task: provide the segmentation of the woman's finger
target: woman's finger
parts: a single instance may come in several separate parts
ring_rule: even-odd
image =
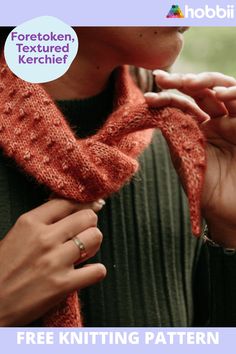
[[[51,229],[52,237],[54,237],[56,243],[60,244],[65,242],[73,237],[89,228],[97,226],[97,222],[98,218],[94,211],[91,209],[87,209],[85,210],[81,210],[71,215],[70,215],[54,224],[49,226]]]
[[[185,86],[186,86],[195,90],[200,90],[206,88],[212,88],[216,86],[223,86],[227,87],[234,86],[236,85],[236,79],[233,77],[225,75],[221,73],[215,72],[206,72],[198,74],[197,74],[195,78],[189,81],[187,77],[183,78],[184,82]]]
[[[77,269],[73,269],[69,272],[68,277],[69,281],[68,282],[67,289],[66,289],[68,292],[87,287],[92,285],[102,280],[103,280],[106,275],[106,269],[104,265],[99,263],[95,263],[97,264],[93,264]]]
[[[86,230],[75,236],[78,241],[77,245],[72,239],[59,246],[57,252],[57,257],[62,260],[63,263],[70,266],[73,264],[82,262],[94,256],[98,251],[101,245],[103,237],[101,232],[98,228],[94,227]],[[79,245],[81,241],[84,246],[84,250],[82,253]]]
[[[181,92],[193,98],[199,107],[213,118],[218,117],[224,115],[228,113],[224,103],[217,99],[215,92],[210,88],[212,84],[218,80],[220,82],[224,82],[226,86],[230,84],[236,83],[236,80],[230,77],[228,77],[219,73],[213,73],[191,74],[169,74],[163,71],[157,71],[156,81],[159,86],[165,89],[177,89]]]
[[[236,114],[236,87],[224,88],[226,87],[215,87],[214,90],[216,92],[216,96],[219,100],[223,101],[227,109],[230,116],[235,116]]]
[[[197,92],[192,96],[199,107],[205,112],[212,118],[214,118],[222,116],[227,114],[228,112],[226,107],[224,103],[217,98],[215,92],[207,88],[205,89]]]
[[[33,217],[38,220],[38,221],[48,225],[52,224],[68,216],[69,215],[81,210],[88,209],[92,209],[97,212],[104,206],[105,202],[102,198],[92,203],[79,203],[69,200],[56,198],[49,201],[30,211]]]
[[[225,102],[231,100],[235,100],[236,98],[236,87],[230,87],[228,88],[217,86],[212,89],[216,92],[216,96],[219,100],[223,100]]]
[[[191,114],[196,117],[197,121],[201,123],[209,119],[210,118],[208,114],[207,114],[199,108],[196,104],[185,97],[173,94],[166,92],[162,92],[158,93],[147,93],[144,95],[149,106],[157,108],[159,108],[167,106],[178,108],[187,113]]]
[[[175,73],[171,74],[165,71],[161,70],[156,70],[152,73],[155,77],[156,84],[160,87],[164,89],[179,89],[183,88],[183,81],[184,75],[182,74]]]
[[[220,86],[229,87],[236,85],[236,79],[230,76],[225,75],[221,73],[215,72],[206,72],[198,74],[179,74],[177,73],[171,74],[161,70],[157,70],[152,73],[155,75],[155,79],[157,83],[161,88],[166,89],[177,89],[185,92],[191,90],[194,95],[194,91],[198,91],[202,90],[206,88],[212,88],[216,86]]]

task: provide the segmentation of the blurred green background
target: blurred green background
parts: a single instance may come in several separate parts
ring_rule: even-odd
[[[184,48],[172,71],[185,73],[189,72],[196,73],[204,71],[218,71],[228,75],[236,76],[236,27],[193,27],[184,34],[185,40]]]

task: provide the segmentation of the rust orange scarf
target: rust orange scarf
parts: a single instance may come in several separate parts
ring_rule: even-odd
[[[78,139],[53,101],[40,85],[28,83],[18,78],[10,71],[2,57],[0,61],[0,146],[6,155],[15,160],[19,167],[59,196],[82,202],[89,202],[101,197],[105,198],[117,191],[128,182],[138,169],[138,163],[137,158],[151,141],[154,128],[159,128],[166,139],[172,155],[178,166],[177,171],[184,183],[189,202],[193,234],[199,235],[201,229],[200,200],[206,163],[204,138],[197,124],[191,116],[173,108],[153,109],[148,107],[142,93],[132,79],[127,66],[119,67],[115,73],[115,93],[113,105],[113,113],[109,116],[101,129],[94,135],[86,139]],[[77,295],[73,293],[56,308],[49,312],[43,319],[43,326],[82,326]]]

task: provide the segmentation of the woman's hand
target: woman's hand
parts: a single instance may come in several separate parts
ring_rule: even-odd
[[[12,326],[25,325],[41,316],[66,296],[71,291],[89,286],[103,279],[106,274],[106,268],[101,264],[92,264],[75,270],[73,265],[80,257],[80,250],[72,239],[75,235],[84,243],[86,250],[86,256],[83,261],[93,256],[98,251],[102,241],[102,235],[97,226],[97,217],[94,211],[100,210],[103,205],[103,200],[89,204],[80,204],[62,199],[54,199],[22,215],[0,243],[0,326]]]
[[[157,84],[164,89],[177,89],[183,93],[192,97],[195,102],[191,101],[187,98],[169,93],[165,91],[155,96],[155,94],[147,95],[147,102],[152,106],[159,107],[163,106],[164,96],[168,106],[168,100],[173,107],[177,107],[194,115],[200,124],[200,128],[204,133],[207,139],[207,168],[205,182],[202,197],[202,212],[207,221],[211,236],[214,240],[223,246],[236,248],[236,79],[218,73],[204,73],[197,75],[190,74],[186,75],[174,74],[169,74],[162,71],[156,71],[156,78]],[[206,121],[201,125],[204,118],[204,114]]]

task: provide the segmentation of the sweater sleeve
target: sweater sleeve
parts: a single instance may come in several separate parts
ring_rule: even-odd
[[[236,295],[236,251],[229,251],[221,247],[214,246],[207,242],[202,245],[201,253],[198,262],[194,282],[194,300],[195,306],[194,310],[195,314],[194,326],[223,327],[231,327],[236,326],[236,303],[235,299]]]

